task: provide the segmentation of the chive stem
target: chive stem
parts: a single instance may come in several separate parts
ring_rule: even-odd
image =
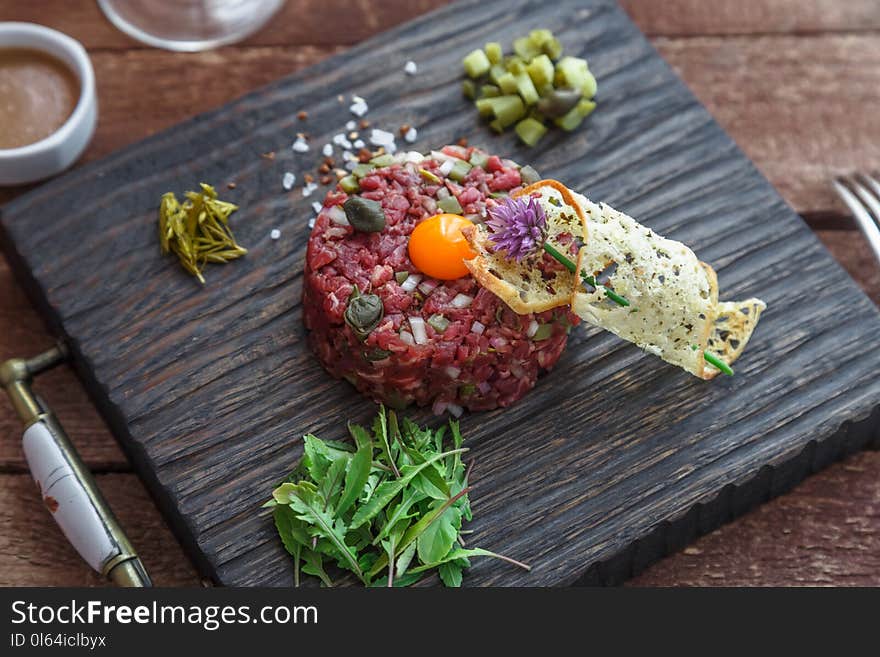
[[[574,262],[564,255],[551,244],[545,240],[543,247],[544,251],[550,255],[568,269],[572,273],[576,273],[577,268]]]
[[[575,263],[548,242],[546,240],[543,245],[543,250],[550,255],[568,269],[572,273],[576,273],[577,268]],[[598,285],[592,277],[583,276],[584,282],[593,287],[603,289],[606,297],[623,307],[628,307],[630,304],[628,300],[617,294],[612,290],[602,285]]]
[[[733,370],[729,365],[707,350],[704,353],[704,360],[714,366],[724,374],[730,376],[734,374]]]

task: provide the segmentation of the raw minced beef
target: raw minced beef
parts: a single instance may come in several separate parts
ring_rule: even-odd
[[[396,274],[420,274],[408,257],[408,238],[417,223],[439,212],[437,199],[449,195],[456,197],[464,214],[478,221],[496,201],[492,194],[509,193],[521,188],[520,169],[512,162],[490,155],[483,166],[474,166],[460,183],[444,176],[440,169],[446,158],[470,159],[475,149],[448,145],[439,153],[414,163],[414,154],[400,156],[395,164],[374,170],[360,180],[360,196],[381,202],[387,220],[381,233],[357,233],[341,219],[340,206],[349,196],[339,188],[327,194],[310,236],[305,267],[303,306],[310,344],[323,366],[335,377],[347,379],[363,394],[397,408],[413,403],[432,406],[438,414],[448,408],[489,409],[514,403],[534,386],[540,371],[552,368],[566,345],[568,330],[579,321],[565,307],[533,315],[518,315],[469,276],[449,282],[423,277],[415,291],[404,290]],[[344,321],[344,313],[355,284],[361,292],[379,295],[384,307],[384,318],[363,341]],[[417,344],[409,318],[424,319],[426,342]],[[449,324],[440,332],[427,320],[440,314]],[[442,180],[440,185],[419,173],[420,167]]]

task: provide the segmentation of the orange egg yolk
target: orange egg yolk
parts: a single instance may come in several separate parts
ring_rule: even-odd
[[[415,266],[422,272],[430,277],[442,280],[452,280],[466,276],[469,272],[463,261],[472,258],[476,255],[471,249],[461,232],[462,228],[474,225],[467,218],[453,214],[438,214],[428,218],[416,226],[410,236],[408,247],[409,256]]]

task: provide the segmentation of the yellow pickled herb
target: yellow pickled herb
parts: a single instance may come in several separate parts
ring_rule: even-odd
[[[236,242],[229,225],[229,216],[239,208],[235,205],[218,199],[216,191],[212,186],[200,182],[201,192],[188,191],[185,195],[186,199],[181,205],[172,191],[162,195],[159,210],[159,237],[162,252],[175,254],[186,271],[205,283],[202,271],[206,263],[224,263],[246,254],[247,250]]]

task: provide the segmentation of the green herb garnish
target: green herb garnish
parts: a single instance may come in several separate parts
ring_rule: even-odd
[[[326,586],[334,585],[324,566],[329,562],[354,574],[365,586],[405,586],[418,582],[427,572],[436,570],[444,585],[459,586],[472,557],[492,556],[529,570],[525,564],[480,548],[464,547],[461,524],[471,519],[468,478],[469,470],[461,459],[465,449],[457,421],[448,422],[454,448],[443,450],[447,426],[434,431],[404,419],[399,423],[395,413],[381,407],[370,432],[355,423],[348,426],[355,445],[321,440],[312,435],[304,436],[304,455],[290,478],[273,491],[273,498],[263,506],[273,508],[275,524],[285,547],[294,559],[294,579],[298,586],[301,572],[319,577]]]
[[[187,191],[184,203],[180,204],[172,191],[163,195],[159,206],[159,236],[162,253],[175,253],[183,267],[204,285],[202,270],[206,263],[224,263],[248,253],[246,249],[237,244],[228,223],[229,216],[238,209],[236,205],[219,200],[214,187],[200,182],[201,192]]]
[[[603,290],[607,298],[624,307],[626,307],[630,305],[628,300],[617,294],[609,288],[597,283],[593,277],[582,274],[583,281],[592,287]],[[548,242],[544,241],[543,247],[546,252],[568,269],[571,273],[575,273],[577,269],[575,263]]]
[[[724,375],[732,376],[734,373],[733,369],[726,363],[707,350],[708,351],[704,351],[704,360],[719,369]]]

